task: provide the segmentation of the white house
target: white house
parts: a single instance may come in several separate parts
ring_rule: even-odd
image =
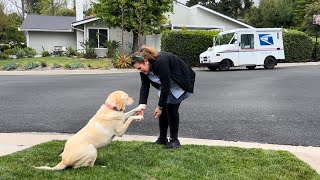
[[[27,15],[20,29],[20,30],[25,32],[27,42],[27,46],[35,49],[40,54],[43,50],[47,50],[51,51],[56,50],[64,50],[68,47],[72,47],[80,50],[84,48],[80,44],[86,40],[94,42],[95,49],[98,56],[105,56],[107,50],[102,44],[107,40],[115,40],[121,42],[121,28],[111,28],[99,21],[99,18],[91,17],[83,19],[82,0],[77,0],[77,13],[76,17],[55,16]],[[187,29],[218,30],[229,30],[239,28],[253,28],[253,27],[200,5],[188,7],[180,3],[175,3],[173,9],[173,13],[167,13],[168,22],[165,26],[170,29],[177,30],[186,27]],[[158,50],[160,50],[161,42],[160,43],[161,35],[149,35],[142,38],[142,43],[154,47]],[[131,32],[125,32],[124,36],[125,52],[130,53],[133,37]]]

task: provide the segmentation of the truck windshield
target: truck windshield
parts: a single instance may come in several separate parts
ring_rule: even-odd
[[[226,34],[218,35],[218,36],[215,43],[217,45],[223,45],[232,43],[234,40],[233,39],[234,33],[230,33]],[[232,42],[231,41],[232,39]]]

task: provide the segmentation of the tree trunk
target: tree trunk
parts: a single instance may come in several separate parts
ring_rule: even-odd
[[[137,51],[138,51],[138,45],[139,47],[138,43],[139,39],[138,40],[139,36],[139,35],[137,31],[133,31],[133,40],[132,53],[133,53]]]

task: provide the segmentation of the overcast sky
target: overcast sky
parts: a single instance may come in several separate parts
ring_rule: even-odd
[[[13,12],[17,11],[16,7],[13,5],[12,4],[9,0],[5,0],[5,2],[9,3],[7,5],[6,12],[10,13]],[[189,0],[178,0],[180,3],[187,4],[185,3]],[[253,0],[253,1],[256,5],[260,0]],[[216,0],[217,3],[219,0]],[[86,0],[83,1],[86,2]]]
[[[184,4],[189,0],[177,0],[180,2]],[[256,4],[260,2],[260,0],[254,0],[252,1]],[[219,2],[221,0],[216,0],[216,2]]]

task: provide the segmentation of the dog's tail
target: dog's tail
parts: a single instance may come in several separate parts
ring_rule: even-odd
[[[56,167],[51,167],[45,166],[37,167],[33,166],[34,168],[44,170],[62,170],[66,168],[67,167],[62,161],[55,166]]]

